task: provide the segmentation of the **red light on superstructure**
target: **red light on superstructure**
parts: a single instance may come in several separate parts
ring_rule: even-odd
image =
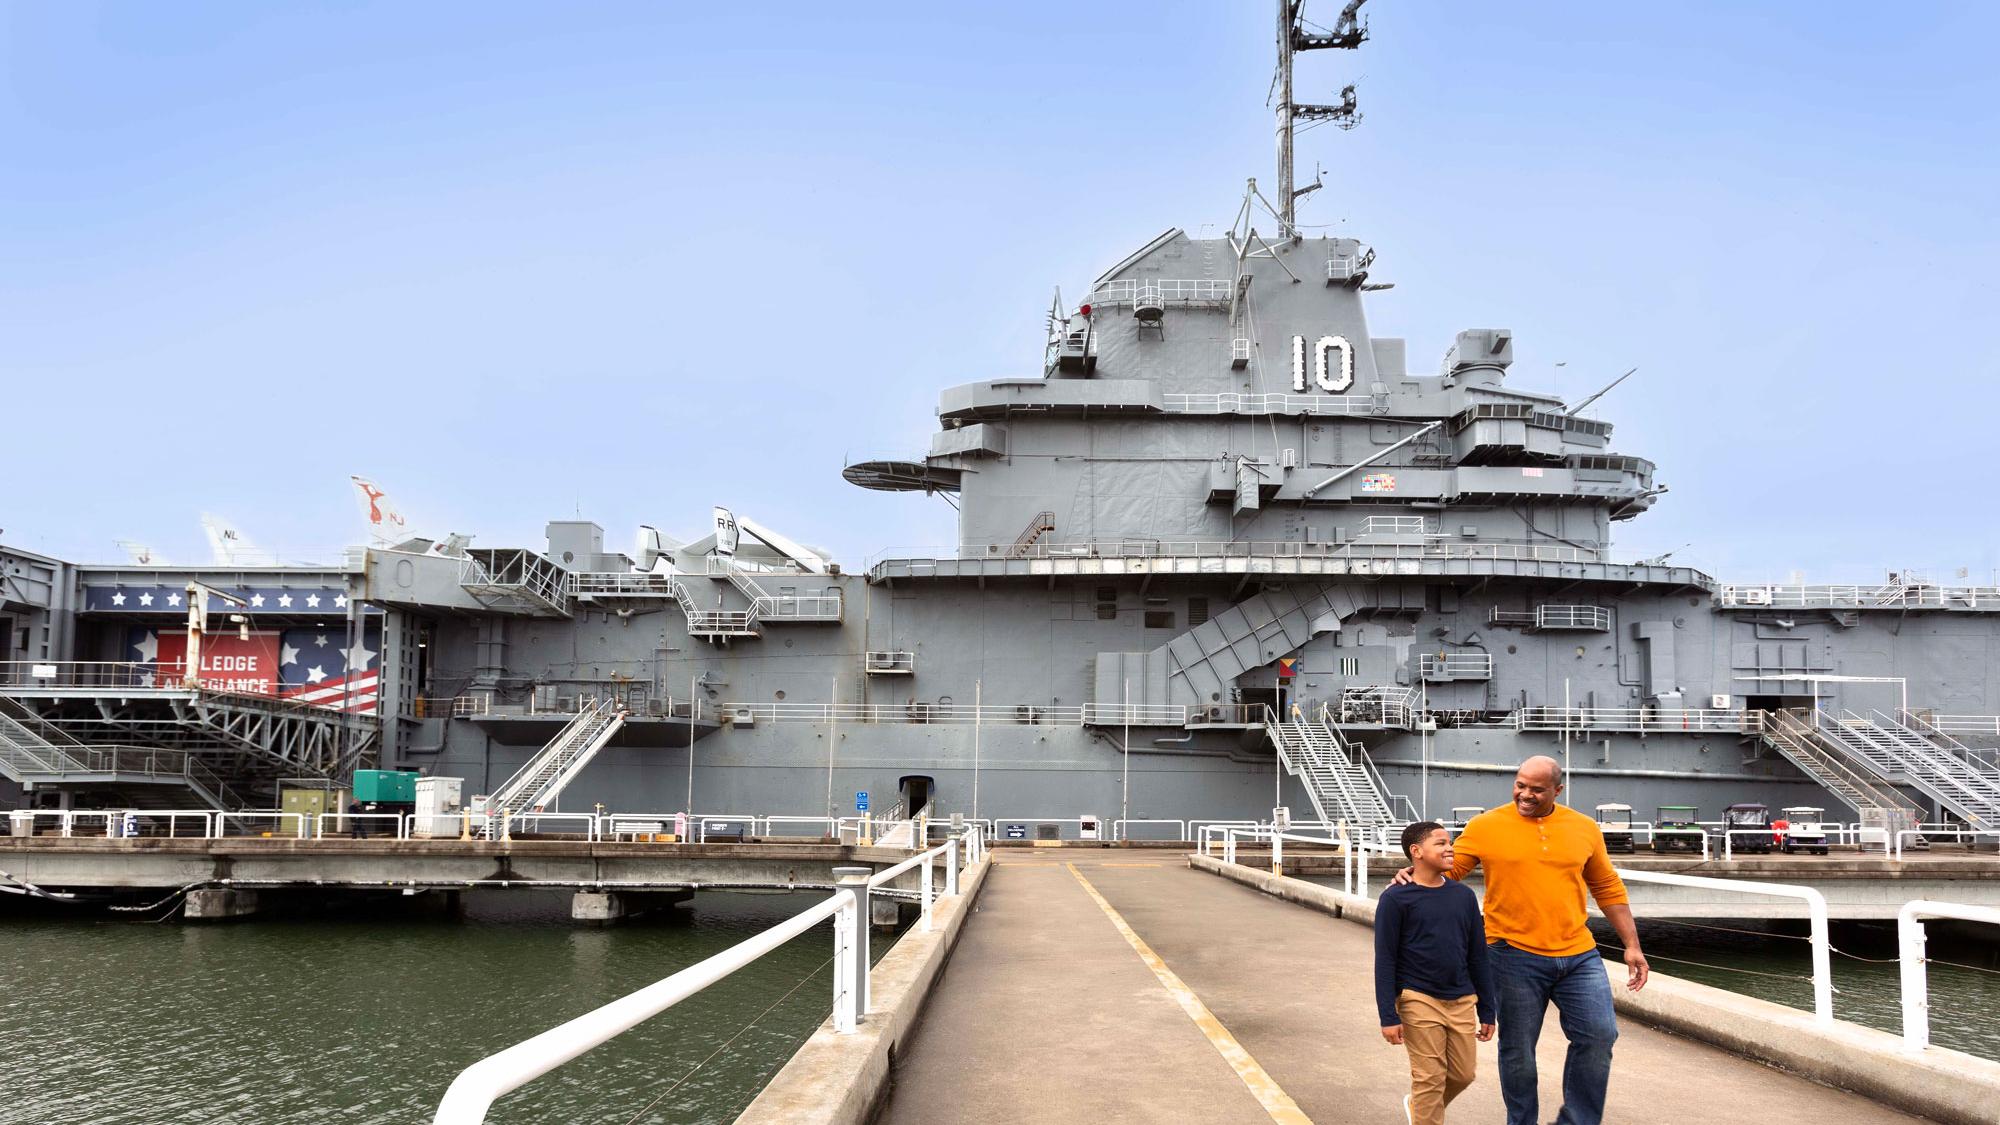
[[[1087,317],[1091,315],[1092,306],[1088,304],[1079,305],[1078,314]]]

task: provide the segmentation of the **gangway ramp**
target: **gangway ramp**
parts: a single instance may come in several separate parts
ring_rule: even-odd
[[[1194,1121],[1227,1125],[1306,1120],[1324,1123],[1401,1121],[1408,1076],[1405,1054],[1381,1041],[1373,1005],[1371,930],[1187,868],[1183,856],[1120,850],[997,849],[975,913],[897,1061],[892,1095],[879,1120],[897,1125],[927,1125],[946,1120],[993,1120],[1070,1125],[1077,1121]],[[1864,1123],[1920,1121],[1883,1105],[1621,1018],[1607,1121],[1699,1120],[1705,1125],[1768,1125],[1775,1106],[1788,1118]],[[1453,1106],[1452,1120],[1502,1121],[1496,1042],[1478,1046],[1479,1079]],[[1541,1107],[1546,1121],[1558,1108],[1565,1039],[1551,1017],[1540,1040]],[[1120,921],[1181,987],[1177,992],[1121,930]],[[1289,1117],[1274,1090],[1297,1108]]]

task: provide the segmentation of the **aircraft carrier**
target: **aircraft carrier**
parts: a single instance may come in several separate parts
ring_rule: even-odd
[[[643,528],[636,543],[583,520],[553,520],[541,544],[381,536],[312,568],[230,551],[208,565],[79,564],[0,547],[0,772],[30,806],[155,802],[269,808],[282,778],[344,779],[359,767],[420,770],[512,807],[810,817],[931,809],[1073,835],[1079,821],[1269,820],[1280,805],[1298,819],[1380,824],[1495,802],[1521,757],[1551,752],[1569,764],[1571,804],[1694,805],[1710,820],[1731,802],[1824,806],[1835,821],[1999,823],[2000,589],[1898,572],[1873,585],[1737,585],[1682,565],[1617,557],[1613,529],[1645,514],[1665,490],[1654,463],[1620,445],[1613,422],[1510,380],[1517,340],[1507,327],[1474,327],[1412,349],[1369,331],[1368,295],[1387,286],[1370,245],[1300,229],[1293,135],[1305,125],[1354,123],[1354,88],[1325,105],[1295,101],[1291,68],[1299,53],[1359,49],[1368,37],[1355,2],[1329,27],[1278,4],[1277,177],[1250,185],[1221,238],[1167,228],[1052,308],[1042,370],[941,389],[930,449],[845,467],[850,485],[948,498],[959,508],[956,550],[845,566],[742,513],[716,508],[708,531],[685,541]]]

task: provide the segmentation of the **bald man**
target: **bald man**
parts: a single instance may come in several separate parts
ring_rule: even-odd
[[[1565,785],[1560,764],[1550,757],[1535,756],[1522,763],[1515,776],[1512,802],[1474,816],[1454,843],[1452,878],[1463,879],[1477,865],[1485,870],[1484,920],[1491,968],[1498,992],[1500,1079],[1509,1125],[1536,1125],[1539,1121],[1536,1049],[1547,1008],[1552,1001],[1569,1044],[1563,1079],[1564,1102],[1556,1125],[1601,1125],[1613,1047],[1618,1033],[1608,980],[1587,922],[1586,891],[1621,937],[1630,991],[1642,989],[1649,975],[1623,884],[1610,863],[1599,828],[1591,818],[1556,803]]]

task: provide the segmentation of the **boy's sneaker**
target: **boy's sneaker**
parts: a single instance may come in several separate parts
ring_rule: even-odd
[[[1403,1099],[1402,1106],[1405,1116],[1406,1125],[1413,1125],[1412,1095],[1406,1094]]]

